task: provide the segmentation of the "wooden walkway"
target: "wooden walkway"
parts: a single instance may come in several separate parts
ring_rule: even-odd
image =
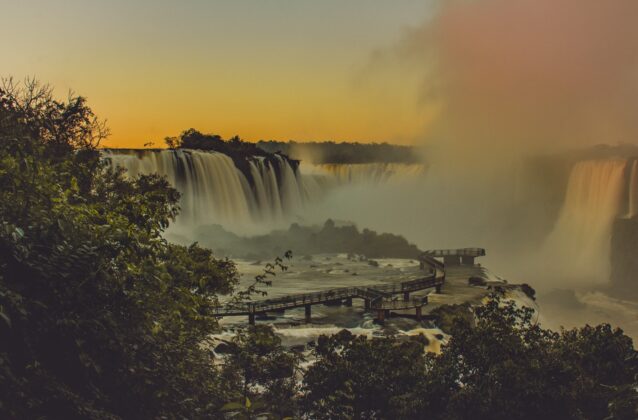
[[[306,323],[311,320],[311,305],[341,302],[351,305],[353,298],[363,299],[367,310],[377,311],[377,319],[382,322],[391,310],[402,310],[415,308],[417,319],[421,318],[421,309],[428,301],[427,296],[411,297],[409,293],[434,288],[439,292],[445,281],[445,271],[443,263],[427,255],[422,255],[420,259],[423,276],[416,279],[388,284],[357,287],[349,287],[337,288],[316,292],[288,295],[276,298],[234,304],[216,308],[216,315],[220,317],[248,315],[250,324],[255,323],[255,316],[269,312],[280,311],[301,307],[305,307]]]

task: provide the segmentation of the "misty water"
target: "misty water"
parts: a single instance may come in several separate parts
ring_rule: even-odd
[[[330,218],[383,232],[401,234],[422,249],[484,247],[488,255],[480,262],[511,283],[529,283],[537,290],[541,323],[552,328],[611,322],[624,328],[629,335],[638,338],[638,306],[635,296],[614,294],[610,287],[610,243],[614,219],[635,217],[638,206],[637,159],[627,156],[550,159],[519,159],[497,164],[442,164],[436,161],[417,164],[301,164],[297,172],[283,159],[277,168],[258,159],[251,162],[252,185],[229,157],[218,153],[190,151],[112,151],[104,152],[112,162],[127,169],[131,175],[156,172],[166,176],[182,193],[182,213],[167,234],[185,242],[192,240],[200,226],[219,224],[228,230],[245,236],[288,227],[290,223],[319,224]],[[323,260],[310,265],[296,259],[290,270],[276,278],[268,296],[334,287],[368,284],[380,281],[392,281],[400,270],[411,265],[408,261],[390,263],[394,268],[375,272],[346,259],[342,268]],[[378,330],[371,318],[355,308],[319,308],[315,310],[317,324],[309,328],[363,328],[369,332]],[[298,309],[267,320],[276,324],[296,324],[303,316]],[[255,261],[237,261],[244,280],[255,275]],[[312,336],[315,332],[305,331],[288,335]],[[408,330],[417,326],[401,325]]]

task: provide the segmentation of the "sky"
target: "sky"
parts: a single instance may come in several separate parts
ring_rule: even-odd
[[[392,64],[390,70],[401,77],[384,78],[382,83],[370,75],[370,66],[378,52],[398,43],[433,13],[434,3],[426,0],[234,0],[230,1],[202,0],[171,1],[165,0],[0,0],[0,76],[21,79],[29,75],[52,85],[61,98],[70,90],[88,98],[89,104],[100,117],[106,119],[112,134],[103,145],[111,147],[139,147],[149,142],[162,147],[164,137],[177,135],[188,127],[228,137],[235,135],[254,141],[262,139],[294,140],[383,141],[412,144],[429,124],[433,110],[426,106],[418,106],[420,74],[404,63]]]
[[[473,158],[558,148],[573,148],[598,144],[637,143],[638,129],[638,0],[181,0],[0,0],[0,76],[33,77],[52,85],[60,96],[71,90],[87,98],[96,113],[107,121],[113,135],[103,144],[110,147],[140,147],[150,142],[163,147],[163,139],[190,128],[227,137],[238,135],[247,140],[327,140],[413,144],[429,146],[428,152]]]

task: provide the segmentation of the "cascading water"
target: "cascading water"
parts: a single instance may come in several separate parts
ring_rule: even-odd
[[[118,150],[105,150],[103,154],[113,165],[125,168],[131,178],[141,174],[157,173],[167,177],[168,181],[182,193],[181,205],[182,209],[174,228],[188,232],[201,225],[218,224],[236,232],[254,232],[258,230],[268,230],[276,226],[287,224],[307,203],[311,193],[317,193],[316,181],[295,171],[287,160],[277,155],[276,166],[264,158],[258,157],[249,160],[250,177],[253,182],[253,186],[229,156],[220,153],[191,150],[132,151]]]
[[[626,186],[625,177],[627,161],[622,159],[584,161],[577,163],[572,169],[568,183],[567,191],[561,212],[553,230],[546,240],[544,257],[552,273],[573,279],[594,281],[602,283],[607,281],[610,267],[609,262],[611,231],[613,222],[622,212],[625,196]]]
[[[399,181],[409,179],[425,174],[425,166],[421,164],[383,163],[361,163],[359,164],[322,164],[312,165],[312,171],[319,174],[324,174],[331,178],[338,184],[380,184],[391,181]]]
[[[194,150],[106,150],[102,154],[115,165],[125,168],[131,177],[143,174],[157,173],[166,177],[182,194],[180,215],[172,229],[187,234],[198,226],[216,224],[238,233],[254,233],[284,226],[297,219],[308,205],[322,198],[328,191],[341,185],[360,184],[379,184],[391,181],[410,179],[424,172],[423,165],[390,163],[302,165],[300,170],[295,170],[283,156],[274,155],[274,159],[255,157],[248,160],[248,177],[237,168],[231,157],[220,153]]]
[[[628,209],[628,217],[630,218],[638,216],[638,159],[634,159],[632,163],[629,184]]]

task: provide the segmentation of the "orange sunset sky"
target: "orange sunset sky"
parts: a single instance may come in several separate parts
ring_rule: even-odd
[[[163,146],[162,139],[191,127],[228,137],[237,134],[248,140],[271,139],[413,142],[427,125],[430,108],[418,106],[418,75],[388,65],[381,84],[371,69],[376,51],[393,45],[412,27],[421,23],[432,10],[432,2],[420,0],[393,2],[382,0],[297,0],[169,1],[163,0],[117,1],[20,1],[0,0],[3,18],[0,27],[0,74],[20,79],[33,76],[52,85],[57,95],[63,96],[70,89],[86,97],[97,114],[108,121],[112,135],[103,145],[115,147],[140,147],[149,140]]]
[[[252,141],[266,139],[307,141],[318,140],[436,144],[470,155],[556,147],[577,147],[600,143],[637,142],[638,129],[638,0],[228,0],[108,0],[0,0],[0,76],[20,78],[33,76],[52,85],[60,96],[70,89],[86,97],[97,114],[108,121],[112,134],[103,146],[140,147],[149,142],[162,147],[164,138],[191,128],[229,138],[235,134]]]

